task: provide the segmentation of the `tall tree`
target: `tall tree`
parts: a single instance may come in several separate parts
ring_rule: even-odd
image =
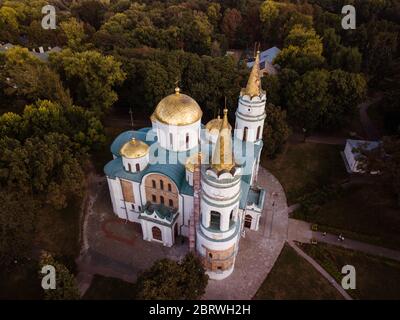
[[[204,294],[208,279],[201,262],[198,258],[189,253],[180,263],[167,259],[163,259],[155,262],[153,266],[139,277],[137,281],[139,299],[158,300],[198,299]]]
[[[39,277],[43,277],[43,275],[40,271],[41,271],[43,266],[49,265],[55,267],[56,285],[56,289],[46,289],[44,295],[44,300],[79,300],[80,296],[76,280],[73,274],[61,263],[55,259],[50,253],[46,252],[42,252],[40,263]]]
[[[242,21],[242,16],[240,12],[236,9],[229,9],[229,8],[224,11],[221,28],[224,33],[227,37],[230,42],[231,46],[235,40],[235,36],[238,29]]]
[[[58,75],[45,64],[30,53],[27,49],[19,47],[13,47],[4,53],[4,59],[0,59],[0,87],[3,88],[5,95],[18,98],[23,99],[28,103],[32,103],[39,99],[47,99],[52,100],[66,106],[71,105],[71,100],[69,94],[64,88]]]
[[[34,238],[36,214],[37,214],[37,205],[33,199],[29,196],[25,196],[22,201],[18,192],[15,192],[2,188],[0,192],[0,261],[0,266],[5,266],[11,263],[16,259],[30,256],[30,254]],[[5,170],[0,169],[0,175],[2,175]]]
[[[264,139],[265,144],[264,144],[267,155],[272,158],[281,151],[288,138],[290,133],[290,129],[286,121],[286,111],[280,110],[282,109],[271,104],[266,105],[266,120],[264,126],[263,141]]]
[[[86,107],[99,113],[107,111],[117,99],[117,95],[113,89],[116,85],[121,84],[125,79],[125,74],[121,69],[121,63],[117,61],[111,56],[105,56],[100,53],[95,51],[73,52],[68,48],[59,53],[50,56],[50,61],[53,67],[59,71],[66,83],[70,89],[76,104]]]

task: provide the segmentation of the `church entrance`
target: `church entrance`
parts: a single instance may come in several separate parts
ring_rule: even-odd
[[[152,229],[152,235],[153,239],[157,240],[162,241],[162,235],[161,231],[158,227],[154,226]]]
[[[245,227],[250,229],[252,224],[252,217],[251,215],[247,215],[246,214],[245,219],[244,225]]]

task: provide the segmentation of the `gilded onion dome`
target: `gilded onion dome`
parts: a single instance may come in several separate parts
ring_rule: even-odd
[[[217,115],[219,116],[215,119],[210,120],[206,125],[205,128],[210,132],[217,131],[218,133],[220,129],[222,124],[223,119],[220,118],[220,115]],[[232,129],[231,125],[228,123],[229,128]]]
[[[196,153],[187,158],[185,165],[185,167],[188,171],[193,173],[194,171],[195,165],[199,164],[198,163],[198,159],[199,155],[198,153]],[[200,162],[203,160],[203,156],[200,152]]]
[[[176,87],[175,93],[168,96],[162,99],[158,104],[154,112],[151,117],[152,121],[157,120],[162,123],[170,125],[180,126],[189,125],[194,123],[200,120],[202,116],[202,112],[200,107],[194,99],[187,95],[180,93],[180,89]]]
[[[261,87],[260,70],[260,53],[261,52],[257,51],[253,67],[252,68],[246,87],[242,89],[241,93],[242,97],[244,95],[250,96],[248,97],[252,98],[260,95],[262,91]]]
[[[140,158],[144,156],[149,153],[149,146],[145,143],[143,141],[132,138],[132,139],[124,144],[121,149],[120,152],[121,155],[126,158],[133,159]]]
[[[224,114],[220,128],[218,137],[215,148],[214,153],[212,160],[212,168],[218,172],[224,171],[230,171],[235,165],[233,154],[232,144],[231,127],[228,121],[227,115],[228,111],[225,107]]]

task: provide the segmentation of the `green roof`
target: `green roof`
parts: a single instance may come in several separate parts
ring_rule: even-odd
[[[177,212],[177,209],[173,209],[161,204],[157,204],[147,203],[144,208],[144,214],[150,215],[150,216],[156,213],[159,218],[169,220],[167,221],[172,222]]]
[[[137,131],[126,131],[117,136],[111,145],[111,152],[116,158],[105,165],[104,170],[107,177],[114,179],[117,177],[128,180],[140,183],[145,175],[152,173],[158,173],[167,176],[172,179],[180,191],[181,194],[193,196],[193,187],[188,184],[186,180],[186,172],[184,163],[167,163],[172,159],[184,159],[197,151],[197,147],[187,152],[176,152],[164,149],[157,145],[152,146],[157,140],[155,133],[151,131],[151,128],[143,128]],[[133,137],[144,142],[148,145],[157,148],[150,155],[150,162],[144,170],[134,173],[125,171],[122,162],[120,151],[121,147]],[[250,188],[250,174],[246,174],[241,177],[241,191],[240,208],[245,209]],[[234,138],[233,144],[235,154],[239,153],[243,154],[243,150],[246,150],[246,144],[252,144],[252,143],[239,140]],[[165,152],[167,164],[155,163],[157,159],[152,159],[153,153],[156,158],[159,152]],[[261,144],[253,144],[254,148],[254,152],[253,159],[257,159],[262,149],[262,141]],[[211,150],[211,144],[209,150]]]

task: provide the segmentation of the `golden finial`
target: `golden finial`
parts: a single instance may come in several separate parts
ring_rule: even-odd
[[[179,81],[180,80],[176,80],[175,83],[175,94],[179,95],[180,94]]]
[[[261,83],[260,78],[260,52],[261,51],[257,50],[255,58],[254,64],[251,71],[246,87],[242,92],[243,95],[247,95],[251,97],[251,98],[255,96],[259,96],[261,92],[260,83]]]
[[[223,111],[223,117],[218,137],[215,148],[214,153],[212,164],[212,168],[219,172],[223,170],[229,171],[235,166],[232,149],[232,144],[231,127],[228,121],[228,110],[225,103],[225,107]]]

